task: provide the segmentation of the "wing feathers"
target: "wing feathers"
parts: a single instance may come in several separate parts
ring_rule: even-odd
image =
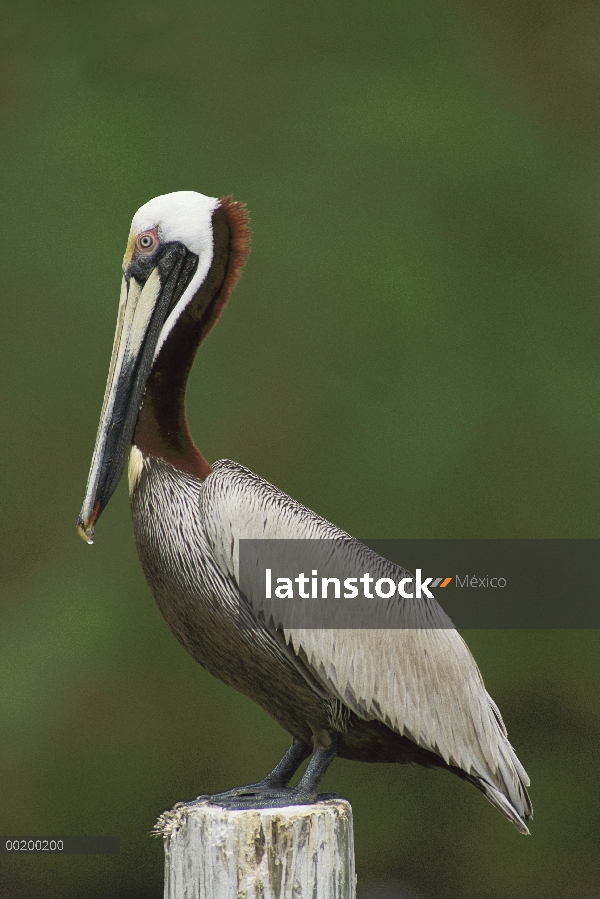
[[[531,815],[531,805],[524,786],[530,783],[506,736],[506,730],[498,708],[486,692],[480,673],[466,644],[435,601],[414,601],[415,622],[423,623],[424,615],[433,626],[367,630],[298,628],[284,630],[285,640],[306,662],[326,691],[364,719],[374,718],[441,757],[449,765],[459,768],[521,832],[528,832],[525,823]],[[239,583],[239,539],[349,539],[349,536],[238,464],[219,461],[204,484],[201,505],[208,536],[223,565]],[[398,575],[401,569],[354,541],[347,550],[360,555],[365,568],[377,577]],[[260,601],[257,597],[248,597],[251,603]]]

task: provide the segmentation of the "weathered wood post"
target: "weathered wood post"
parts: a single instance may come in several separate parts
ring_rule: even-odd
[[[165,851],[165,899],[355,899],[355,866],[351,804],[342,799],[328,799],[310,805],[271,809],[230,811],[204,802],[192,807],[177,807],[159,818],[155,830],[163,834]]]

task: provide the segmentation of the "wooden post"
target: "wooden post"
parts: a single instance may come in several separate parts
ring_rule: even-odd
[[[327,799],[314,804],[274,809],[231,811],[202,802],[192,807],[180,806],[160,816],[155,829],[164,836],[165,858],[165,899],[302,899],[355,899],[356,880],[351,805],[344,799]]]

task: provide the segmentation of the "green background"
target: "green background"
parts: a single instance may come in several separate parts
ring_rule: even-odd
[[[96,431],[116,318],[122,256],[132,215],[151,196],[183,188],[244,200],[251,213],[254,249],[229,307],[198,356],[187,399],[192,430],[205,457],[237,459],[338,525],[361,537],[599,537],[597,455],[600,438],[598,382],[600,6],[579,0],[240,2],[17,2],[1,5],[0,104],[1,399],[0,834],[114,834],[122,837],[119,857],[0,858],[0,896],[137,899],[162,896],[162,848],[148,834],[158,814],[176,801],[256,779],[270,769],[289,739],[262,711],[203,672],[175,641],[155,607],[136,558],[125,483],[121,485],[99,523],[95,547],[85,547],[75,531]],[[324,783],[353,800],[360,888],[384,881],[395,896],[528,899],[600,896],[600,640],[596,632],[471,632],[466,635],[532,781],[533,836],[522,838],[476,791],[441,771],[335,762]]]

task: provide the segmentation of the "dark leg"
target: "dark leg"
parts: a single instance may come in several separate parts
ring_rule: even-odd
[[[278,763],[268,775],[257,783],[244,786],[237,787],[222,793],[215,794],[211,796],[205,795],[198,796],[196,800],[188,803],[178,803],[178,805],[190,805],[209,800],[215,803],[232,802],[238,799],[250,799],[285,788],[304,760],[310,756],[311,752],[310,747],[301,740],[294,738],[292,744]]]
[[[225,792],[212,795],[211,799],[220,803],[221,799],[234,799],[238,797],[246,797],[286,787],[293,776],[304,760],[311,754],[310,747],[301,740],[294,738],[293,743],[272,771],[260,781],[254,784],[238,787]]]
[[[209,802],[226,808],[237,809],[283,807],[290,805],[311,804],[317,800],[319,785],[329,765],[335,759],[337,744],[337,734],[332,733],[331,746],[327,749],[315,749],[304,774],[296,787],[290,788],[287,784],[301,763],[310,752],[309,746],[296,739],[290,749],[271,773],[262,781],[257,784],[240,788],[210,797]],[[335,794],[327,794],[328,799]]]
[[[289,782],[300,766],[311,754],[310,747],[301,740],[294,738],[293,743],[279,762],[275,767],[261,782],[273,786],[287,786]]]
[[[299,796],[304,796],[307,801],[313,802],[316,801],[318,788],[325,774],[328,767],[335,758],[337,751],[337,734],[333,734],[332,746],[328,749],[318,749],[314,751],[305,771],[296,788]]]

